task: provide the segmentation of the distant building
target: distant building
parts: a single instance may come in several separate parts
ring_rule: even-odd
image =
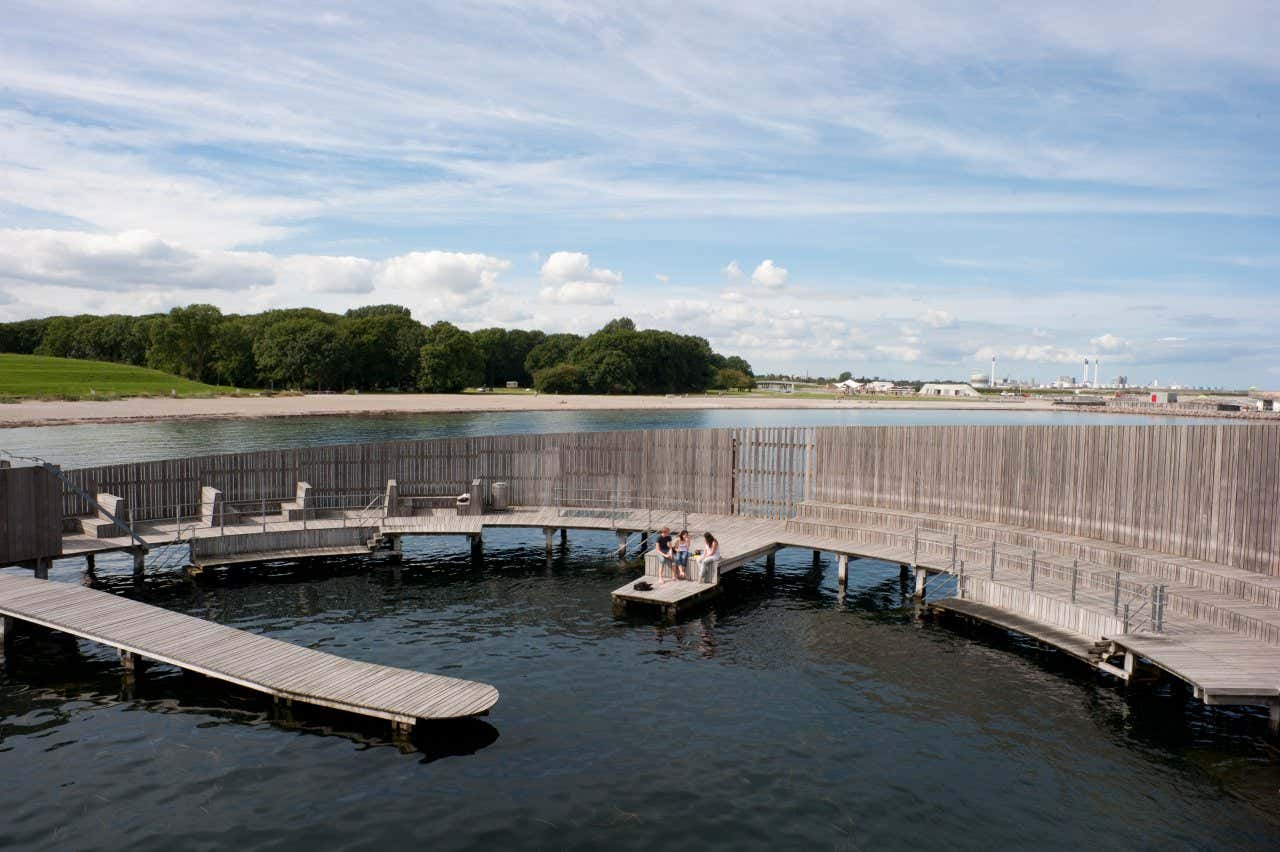
[[[519,389],[519,381],[513,381],[509,380],[505,382],[505,387],[508,389]]]
[[[757,381],[757,389],[765,391],[787,393],[794,393],[795,389],[795,383],[791,381],[772,380]]]
[[[969,384],[949,383],[925,383],[919,391],[919,395],[949,397],[979,397],[980,393]]]
[[[1150,395],[1150,402],[1162,404],[1175,403],[1178,401],[1178,394],[1171,391],[1153,391]]]
[[[835,383],[834,388],[840,392],[850,394],[863,389],[863,384],[852,379],[846,379],[846,380]]]
[[[980,371],[976,371],[970,374],[969,384],[976,388],[991,387],[992,379],[985,373]]]

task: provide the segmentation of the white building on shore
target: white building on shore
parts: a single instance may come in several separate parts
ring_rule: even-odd
[[[925,383],[919,391],[919,395],[945,397],[981,397],[980,393],[969,384],[951,383]]]

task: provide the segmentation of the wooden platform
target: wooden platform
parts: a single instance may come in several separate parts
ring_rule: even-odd
[[[988,605],[956,598],[946,598],[929,603],[932,608],[961,615],[1007,630],[1023,635],[1059,649],[1081,660],[1092,663],[1093,639],[1082,634],[1038,621]]]
[[[167,664],[286,699],[384,719],[405,727],[420,720],[456,718],[486,714],[499,698],[496,688],[480,683],[346,659],[76,585],[0,573],[0,615],[40,625],[118,649],[138,657]]]

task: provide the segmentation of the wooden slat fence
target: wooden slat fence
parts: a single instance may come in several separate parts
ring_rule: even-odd
[[[61,483],[45,469],[37,467],[6,468],[0,468],[0,565],[59,555],[62,551],[62,527],[58,506]]]
[[[1280,427],[1271,425],[1217,424],[1134,426],[825,427],[816,429],[813,499],[821,502],[880,507],[996,522],[1093,538],[1280,576]]]

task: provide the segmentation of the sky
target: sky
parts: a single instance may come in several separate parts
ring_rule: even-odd
[[[199,301],[237,312],[307,305],[333,310],[394,301],[423,321],[588,332],[614,317],[706,337],[719,352],[744,355],[759,372],[962,379],[975,370],[1042,381],[1081,374],[1083,358],[1100,359],[1103,379],[1236,387],[1280,387],[1280,5],[1264,1],[1051,3],[882,0],[837,3],[671,2],[225,3],[2,3],[0,41],[0,321],[77,312],[149,313]]]

